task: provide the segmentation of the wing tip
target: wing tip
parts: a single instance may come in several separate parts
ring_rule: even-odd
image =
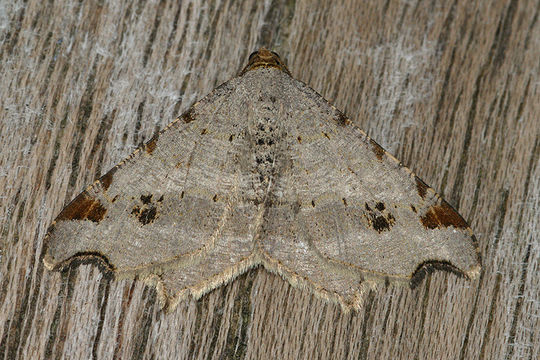
[[[409,280],[409,284],[412,289],[416,288],[422,281],[426,276],[432,273],[437,270],[439,270],[452,273],[457,276],[461,278],[465,278],[469,280],[473,280],[479,275],[481,270],[481,266],[480,262],[473,265],[467,270],[463,270],[457,267],[451,263],[447,261],[435,260],[430,260],[422,263],[418,266]]]
[[[464,272],[465,277],[469,280],[473,280],[480,276],[482,266],[481,265],[480,263],[476,265],[465,271]]]
[[[110,262],[106,256],[98,252],[92,251],[79,252],[63,260],[55,260],[48,250],[46,250],[43,260],[44,266],[51,271],[58,271],[62,272],[72,268],[76,268],[81,265],[86,265],[88,264],[97,266],[104,274],[112,276],[115,274],[116,270],[115,266]]]

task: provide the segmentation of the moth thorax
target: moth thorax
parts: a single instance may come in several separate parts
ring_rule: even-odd
[[[275,98],[271,97],[259,98],[259,105],[254,113],[251,132],[254,151],[254,163],[256,176],[255,183],[255,190],[258,197],[263,198],[265,193],[268,191],[278,162],[277,151],[279,135],[277,117],[279,116],[277,107],[275,103]]]

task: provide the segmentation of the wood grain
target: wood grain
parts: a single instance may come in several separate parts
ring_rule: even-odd
[[[0,1],[0,185],[0,358],[5,359],[213,358],[358,359],[536,359],[540,357],[540,229],[539,104],[540,34],[537,1],[318,1],[164,1],[30,1]],[[472,283],[446,273],[435,273],[414,290],[393,286],[368,293],[363,311],[347,314],[259,267],[196,301],[185,301],[171,315],[160,311],[154,290],[137,281],[116,281],[93,264],[83,264],[60,274],[44,270],[42,238],[49,223],[75,195],[216,86],[235,75],[245,63],[250,52],[263,45],[274,49],[286,59],[293,75],[318,91],[446,198],[471,224],[482,248],[483,270],[479,280]]]

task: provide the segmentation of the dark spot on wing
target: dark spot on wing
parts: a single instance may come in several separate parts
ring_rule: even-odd
[[[314,206],[315,208],[315,203],[313,199],[311,202],[313,208]]]
[[[366,202],[365,205],[366,211],[365,215],[368,220],[368,224],[375,230],[380,233],[384,231],[388,231],[393,226],[395,222],[395,218],[391,212],[384,211],[386,207],[382,202],[378,202],[375,206],[375,211]]]
[[[140,215],[139,216],[139,221],[144,225],[145,225],[151,222],[155,219],[157,213],[157,209],[154,207],[150,207],[150,208],[142,210]]]
[[[201,131],[201,135],[203,135],[207,133],[207,129],[206,128]]]
[[[297,139],[299,143],[302,143],[302,139],[301,136],[298,136]]]
[[[183,199],[184,197],[184,191],[182,191],[180,195],[180,198]]]
[[[135,206],[132,210],[131,214],[136,216],[140,222],[144,225],[146,225],[150,223],[155,220],[157,214],[157,210],[156,207],[152,206],[147,208],[141,208],[137,206]]]
[[[299,200],[298,200],[292,204],[292,208],[293,212],[295,215],[299,213],[301,208],[301,204]]]
[[[234,138],[234,135],[231,134],[229,138],[229,141],[232,142]]]
[[[412,211],[415,213],[417,213],[417,210],[414,205],[411,204],[410,206]]]
[[[385,150],[378,144],[373,140],[371,138],[370,141],[373,153],[374,153],[379,161],[382,161],[385,153]]]
[[[345,198],[342,198],[343,203],[346,207],[348,204]]]
[[[420,220],[424,227],[431,229],[453,226],[457,228],[468,228],[469,226],[461,216],[445,201],[441,199],[441,204],[437,205],[431,206],[427,211],[420,219]]]
[[[341,126],[349,125],[351,123],[349,119],[347,118],[345,114],[340,111],[339,111],[337,116],[336,119],[337,123]]]
[[[386,218],[383,216],[374,216],[372,222],[372,224],[373,228],[379,232],[385,231],[390,229],[390,225]]]
[[[217,194],[215,194],[212,200],[215,202],[216,202],[218,198]]]
[[[193,110],[192,108],[188,110],[182,115],[181,114],[181,118],[185,123],[189,123],[192,122],[195,118],[194,113],[193,115]]]
[[[148,194],[150,195],[142,195],[141,194],[140,199],[143,204],[149,204],[151,203],[152,195],[153,194]]]
[[[330,139],[329,135],[325,132],[322,132],[323,135],[328,139]]]
[[[98,223],[102,220],[108,210],[102,205],[100,201],[92,197],[85,191],[79,195],[65,208],[62,211],[57,218],[56,221],[67,220],[89,220]]]
[[[428,185],[423,182],[419,177],[415,176],[415,180],[417,189],[417,191],[420,197],[424,199],[426,194],[427,189],[429,188]]]
[[[114,198],[110,201],[113,203],[116,201],[119,196],[120,195],[118,195],[114,196]]]
[[[157,206],[160,206],[152,201],[153,194],[147,195],[140,195],[141,205],[136,205],[132,208],[131,215],[135,216],[141,224],[146,225],[154,221],[157,217],[158,211]],[[163,200],[163,194],[157,201],[157,203],[161,203]]]

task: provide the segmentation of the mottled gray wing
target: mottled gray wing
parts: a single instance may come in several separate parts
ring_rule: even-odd
[[[360,283],[364,280],[411,280],[415,274],[419,276],[424,265],[438,265],[472,277],[479,271],[479,260],[475,241],[471,230],[461,216],[411,172],[385,151],[310,88],[282,73],[283,82],[292,81],[296,86],[285,86],[286,92],[284,96],[299,105],[287,115],[287,165],[276,179],[276,197],[267,213],[266,236],[263,245],[264,255],[268,265],[293,281],[307,282],[325,296],[356,306],[362,289]]]
[[[230,277],[243,268],[253,249],[253,238],[249,225],[255,212],[252,204],[242,200],[251,190],[251,180],[242,174],[241,167],[249,147],[233,123],[231,96],[232,92],[229,84],[224,84],[194,106],[176,121],[79,195],[62,211],[49,230],[45,263],[48,268],[60,268],[74,259],[89,255],[101,257],[117,275],[147,277],[154,275],[168,279],[167,273],[182,268],[184,275],[164,284],[169,296],[200,285],[206,279],[226,274]],[[210,261],[214,253],[219,253],[222,261]]]

